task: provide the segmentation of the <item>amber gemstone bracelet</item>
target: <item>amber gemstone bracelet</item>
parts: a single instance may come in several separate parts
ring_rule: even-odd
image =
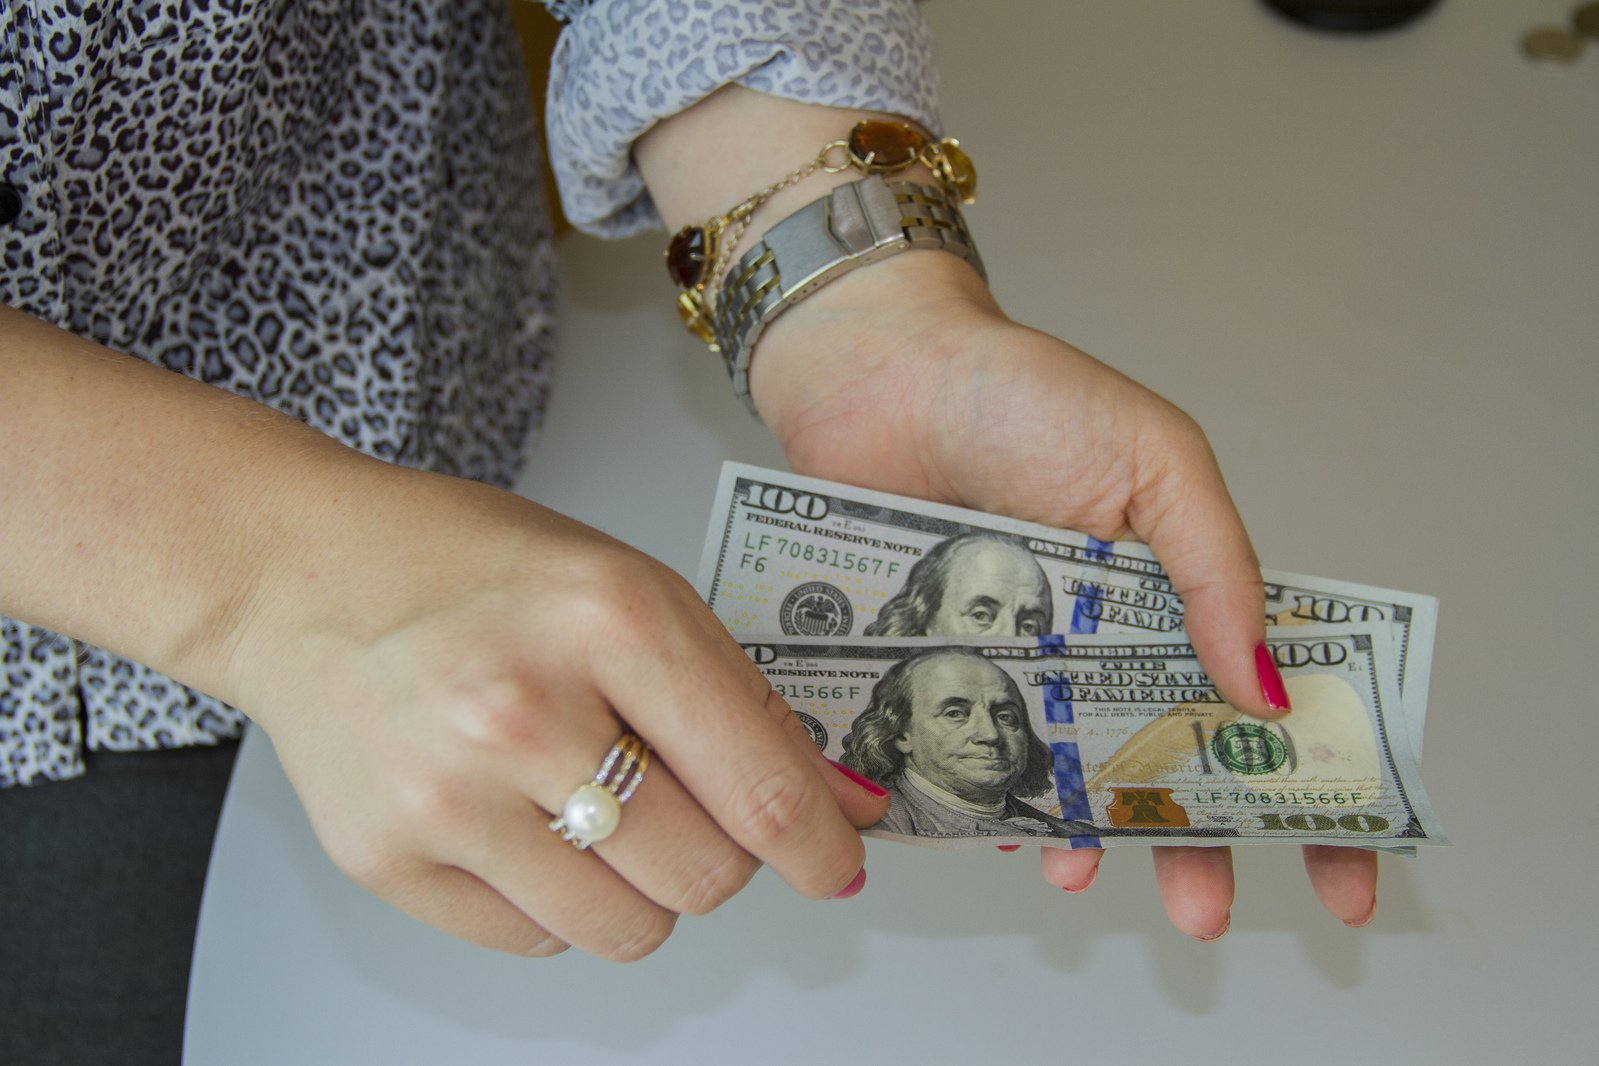
[[[668,274],[679,289],[678,310],[685,327],[714,350],[718,350],[713,327],[717,289],[712,285],[722,276],[755,211],[777,193],[817,172],[838,173],[851,169],[864,174],[892,175],[920,163],[927,167],[950,196],[968,205],[976,201],[976,174],[974,164],[955,139],[934,140],[908,124],[884,120],[864,120],[854,125],[846,139],[830,142],[808,163],[735,204],[731,209],[704,222],[683,227],[671,238],[665,253]]]

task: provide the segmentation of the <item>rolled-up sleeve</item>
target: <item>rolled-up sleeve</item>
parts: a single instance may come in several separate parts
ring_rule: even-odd
[[[655,124],[731,83],[802,102],[904,115],[941,134],[932,35],[913,0],[596,0],[586,5],[568,3],[556,11],[570,20],[561,34],[552,62],[546,116],[551,159],[568,219],[583,231],[602,237],[625,237],[662,224],[631,156],[632,143]]]

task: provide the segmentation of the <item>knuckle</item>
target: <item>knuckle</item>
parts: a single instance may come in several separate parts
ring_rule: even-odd
[[[735,848],[727,848],[722,855],[705,866],[686,886],[670,907],[677,912],[692,915],[707,914],[729,900],[747,884],[758,868],[758,863],[746,853]]]
[[[479,747],[502,751],[529,752],[538,746],[540,735],[530,711],[537,701],[536,695],[528,691],[527,686],[510,678],[475,685],[452,702],[450,710],[455,730],[466,740]]]
[[[789,709],[787,703],[778,698],[782,716],[776,720],[779,727],[789,739],[800,750],[817,747],[817,742],[798,715]]]
[[[565,593],[574,609],[582,616],[603,619],[627,618],[645,586],[649,584],[647,568],[641,565],[641,561],[628,552],[605,552],[586,559],[565,576],[567,587]]]
[[[394,851],[379,840],[356,833],[342,832],[335,835],[323,835],[323,848],[335,867],[348,879],[359,886],[381,896],[396,882],[398,869],[402,864]]]
[[[750,777],[732,796],[730,828],[736,838],[749,841],[757,848],[786,840],[802,825],[813,795],[813,775],[808,774],[802,766],[793,764]]]
[[[467,782],[451,774],[423,770],[404,777],[396,788],[396,803],[402,822],[418,831],[424,840],[439,841],[456,841],[472,835],[468,832],[477,821],[471,796],[473,789]]]
[[[601,635],[608,640],[637,640],[658,639],[663,625],[675,624],[684,598],[680,586],[687,586],[682,578],[641,553],[629,550],[603,553],[579,568],[576,575],[568,578],[564,606],[570,613],[571,631]]]

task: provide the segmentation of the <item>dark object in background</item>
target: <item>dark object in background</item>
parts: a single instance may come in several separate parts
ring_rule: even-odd
[[[1320,30],[1352,34],[1380,32],[1396,28],[1421,16],[1437,4],[1438,0],[1262,0],[1267,6],[1291,21]]]

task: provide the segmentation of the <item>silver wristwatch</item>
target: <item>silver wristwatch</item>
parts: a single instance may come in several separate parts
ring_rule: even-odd
[[[889,183],[877,174],[840,186],[774,225],[729,273],[718,300],[712,328],[736,393],[755,414],[749,390],[749,369],[754,346],[762,331],[786,309],[841,274],[907,249],[938,249],[956,253],[987,277],[956,200],[938,186],[905,182]]]

